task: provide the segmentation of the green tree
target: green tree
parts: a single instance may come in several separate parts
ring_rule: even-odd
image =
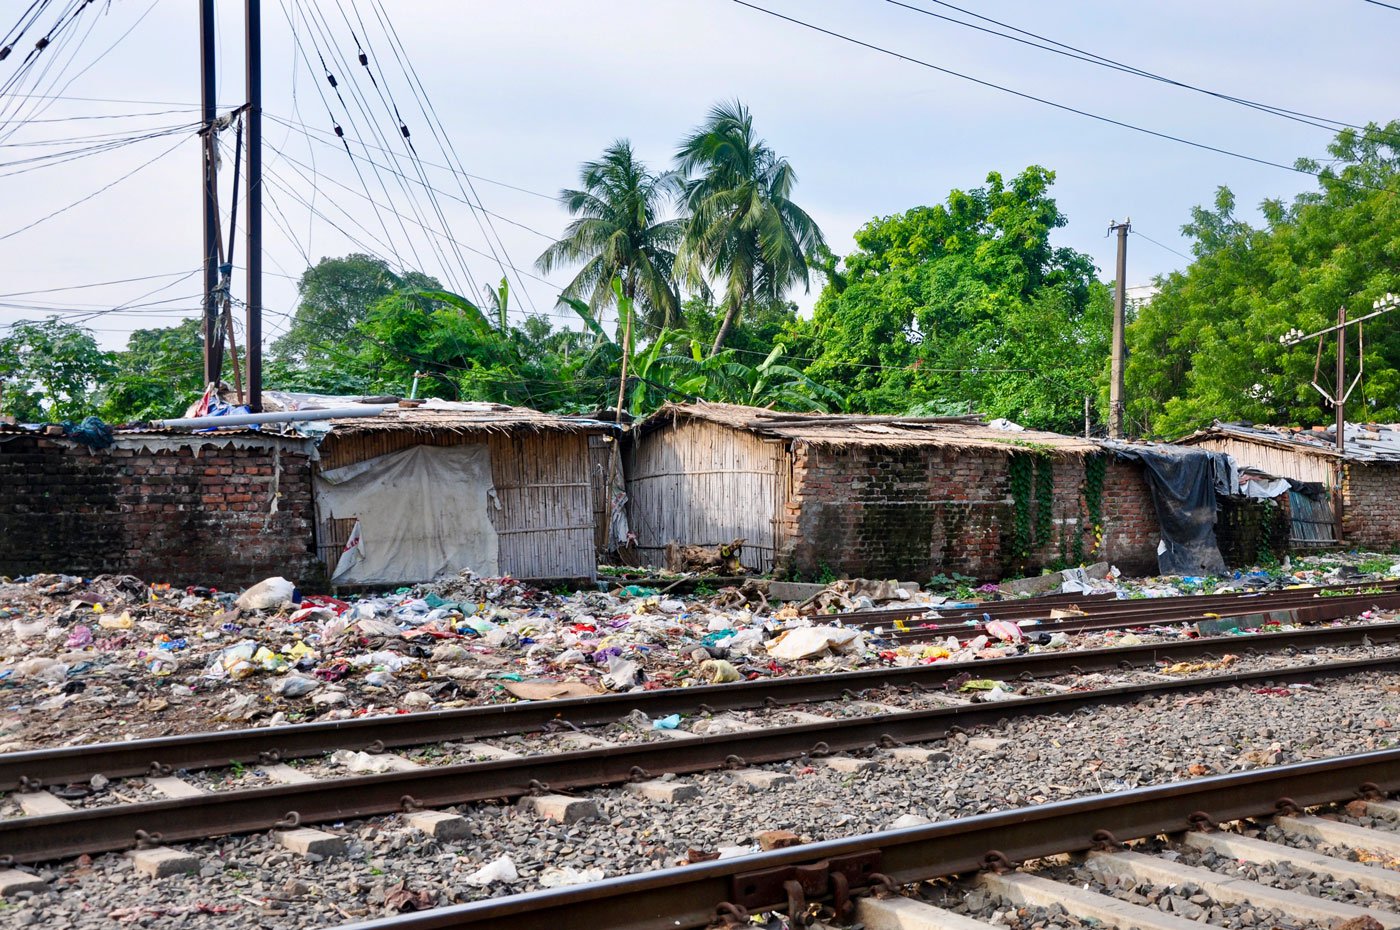
[[[562,190],[559,200],[575,219],[566,227],[564,235],[543,252],[535,263],[543,274],[563,266],[583,265],[564,290],[564,296],[585,300],[595,317],[614,302],[612,279],[621,279],[623,293],[634,302],[644,320],[652,326],[670,326],[680,307],[672,277],[676,249],[682,230],[679,220],[661,218],[668,198],[676,191],[676,180],[670,173],[655,174],[637,159],[629,141],[622,138],[607,148],[601,159],[582,164],[579,188]]]
[[[109,377],[113,369],[111,357],[99,348],[91,333],[80,327],[52,318],[44,321],[18,323],[0,343],[0,413],[11,415],[21,422],[40,422],[79,419],[94,412],[94,394],[99,384]]]
[[[746,303],[775,304],[796,284],[810,285],[811,263],[826,250],[823,235],[814,220],[790,199],[797,178],[788,160],[777,155],[767,142],[754,134],[751,112],[738,100],[715,106],[704,123],[682,142],[676,158],[679,171],[685,176],[684,197],[689,216],[679,256],[689,282],[700,285],[706,275],[724,283],[725,314],[716,334],[710,354],[719,353]]]
[[[552,328],[544,318],[528,318],[525,327],[499,331],[494,320],[469,299],[444,290],[406,290],[388,296],[376,304],[357,328],[359,346],[353,367],[360,372],[374,372],[379,389],[408,395],[416,371],[421,373],[418,396],[456,400],[484,400],[554,411],[597,403],[596,381],[580,375],[580,367],[588,362],[587,356],[569,361],[549,350],[550,345],[566,349],[575,343],[567,337],[552,341]]]
[[[394,273],[386,262],[376,257],[356,253],[338,258],[324,258],[304,272],[298,283],[299,302],[286,332],[273,343],[271,355],[288,365],[307,366],[324,359],[331,348],[355,350],[355,327],[378,302],[398,290],[409,288],[438,288],[438,281],[413,271],[401,276]]]
[[[100,415],[109,422],[122,423],[181,416],[190,404],[202,394],[203,356],[202,325],[200,319],[188,319],[175,326],[134,331],[128,338],[126,349],[111,356],[112,367],[100,392]]]
[[[1128,422],[1139,434],[1177,436],[1220,419],[1307,425],[1331,422],[1334,413],[1311,384],[1318,359],[1316,342],[1285,348],[1279,339],[1292,330],[1309,332],[1334,324],[1338,306],[1346,305],[1353,317],[1370,311],[1373,299],[1400,290],[1400,148],[1400,122],[1341,133],[1330,147],[1327,166],[1304,162],[1302,166],[1320,173],[1317,189],[1297,196],[1289,204],[1269,199],[1262,204],[1263,224],[1256,228],[1236,217],[1234,193],[1220,187],[1212,208],[1197,207],[1182,231],[1193,239],[1194,260],[1186,269],[1158,279],[1160,290],[1127,327],[1128,362],[1125,374]],[[1400,417],[1400,320],[1391,315],[1365,324],[1365,381],[1350,402],[1353,419],[1391,421]],[[1329,340],[1321,355],[1322,382],[1330,391],[1336,342]],[[1352,327],[1349,368],[1355,370],[1356,338]]]
[[[856,233],[857,250],[847,256],[820,296],[811,321],[801,321],[792,328],[794,355],[813,359],[805,373],[817,381],[846,388],[850,410],[899,413],[912,409],[975,410],[1041,428],[1075,432],[1081,422],[1084,397],[1094,393],[1109,349],[1110,295],[1087,255],[1051,244],[1051,232],[1066,223],[1049,192],[1055,174],[1033,165],[1008,183],[997,173],[988,174],[986,187],[951,192],[946,202],[871,221]]]

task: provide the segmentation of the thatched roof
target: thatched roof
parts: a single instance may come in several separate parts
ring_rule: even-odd
[[[667,404],[636,427],[643,435],[676,422],[698,420],[748,431],[768,437],[827,446],[921,446],[996,450],[1009,453],[1022,449],[1042,449],[1063,454],[1084,454],[1100,451],[1094,441],[1053,433],[986,424],[980,416],[946,417],[914,417],[784,412],[738,405],[700,402],[691,404]]]
[[[461,403],[431,401],[419,407],[392,407],[379,416],[328,420],[335,436],[347,436],[373,432],[392,432],[408,430],[417,432],[492,433],[506,433],[520,431],[547,432],[611,432],[617,429],[615,424],[591,419],[550,414],[527,408],[488,403]]]

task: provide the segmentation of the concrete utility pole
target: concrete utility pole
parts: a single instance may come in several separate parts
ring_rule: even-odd
[[[245,17],[247,116],[248,148],[247,161],[247,260],[248,286],[246,344],[248,395],[248,407],[254,413],[262,411],[262,189],[262,141],[261,34],[260,0],[246,0]]]
[[[1117,231],[1117,256],[1112,337],[1111,373],[1108,436],[1113,439],[1123,439],[1125,345],[1124,338],[1126,303],[1126,271],[1127,239],[1131,226],[1130,218],[1121,223],[1110,221],[1109,231]]]
[[[216,156],[216,118],[215,25],[214,0],[201,0],[200,7],[202,123],[203,142],[201,152],[204,191],[203,200],[204,251],[203,266],[204,277],[203,304],[204,384],[218,383],[222,368],[222,348],[220,336],[220,307],[217,295],[219,280],[219,223],[217,199]]]
[[[1314,338],[1318,338],[1318,353],[1312,385],[1323,397],[1334,405],[1335,417],[1335,446],[1338,456],[1336,463],[1333,492],[1334,502],[1335,541],[1342,542],[1345,465],[1345,402],[1361,380],[1364,370],[1364,322],[1400,307],[1400,298],[1388,292],[1384,297],[1373,301],[1373,312],[1348,321],[1345,305],[1339,306],[1336,325],[1308,334],[1293,330],[1279,338],[1280,344],[1286,348]],[[1328,333],[1337,333],[1337,347],[1333,391],[1329,393],[1319,381],[1323,343]],[[1356,326],[1358,335],[1358,371],[1351,384],[1346,384],[1346,328],[1350,325]]]

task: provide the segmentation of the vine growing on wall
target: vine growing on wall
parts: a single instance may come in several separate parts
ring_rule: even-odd
[[[1036,504],[1035,537],[1035,544],[1037,548],[1043,547],[1053,539],[1053,499],[1054,493],[1053,460],[1048,454],[1040,453],[1035,460],[1035,500]]]
[[[1014,507],[1014,546],[1015,556],[1019,559],[1026,559],[1030,554],[1032,538],[1032,516],[1031,512],[1034,478],[1034,461],[1031,455],[1020,453],[1012,453],[1008,465],[1010,489]]]
[[[1102,514],[1103,493],[1108,457],[1104,454],[1087,455],[1084,460],[1084,479],[1082,492],[1086,507],[1088,523],[1088,528],[1092,534],[1093,542],[1092,552],[1097,554],[1102,546],[1103,519]]]

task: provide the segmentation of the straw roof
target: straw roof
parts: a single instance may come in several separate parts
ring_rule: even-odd
[[[748,431],[768,437],[827,446],[867,446],[882,447],[917,446],[995,450],[1008,453],[1023,449],[1041,449],[1061,454],[1085,454],[1100,451],[1100,446],[1092,441],[1060,434],[986,424],[980,416],[948,417],[914,417],[795,413],[737,405],[704,402],[689,404],[667,404],[636,427],[642,435],[679,421],[696,420]]]
[[[378,416],[326,420],[331,425],[333,435],[345,436],[376,432],[395,432],[402,431],[467,433],[471,432],[504,433],[519,431],[544,432],[609,432],[617,429],[616,424],[584,418],[554,415],[527,408],[487,403],[455,403],[438,401],[415,407],[391,407]]]

